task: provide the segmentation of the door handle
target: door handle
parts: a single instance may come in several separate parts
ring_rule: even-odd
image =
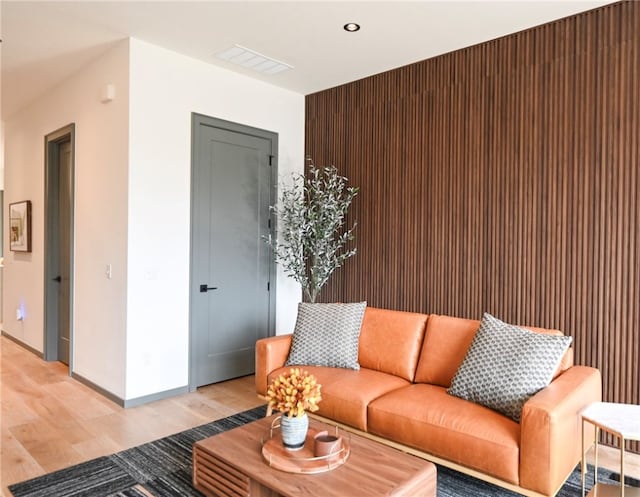
[[[62,279],[61,276],[57,276],[57,277],[52,278],[52,280],[57,282],[61,282]]]
[[[199,288],[201,293],[205,293],[210,290],[217,290],[217,287],[208,287],[207,284],[201,284]]]

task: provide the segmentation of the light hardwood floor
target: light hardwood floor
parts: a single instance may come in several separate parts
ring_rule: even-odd
[[[1,366],[0,371],[1,436],[0,489],[2,496],[10,496],[7,486],[14,483],[101,456],[106,455],[156,439],[263,404],[256,396],[253,375],[201,388],[197,392],[183,395],[133,408],[124,409],[68,376],[67,367],[60,363],[44,361],[5,337],[0,337]],[[600,453],[600,463],[617,471],[618,451],[605,448]],[[640,479],[640,456],[627,456],[626,473]]]
[[[0,487],[3,496],[10,496],[7,485],[101,456],[110,454],[239,412],[265,403],[256,396],[253,376],[246,377],[201,388],[197,392],[183,395],[133,408],[124,409],[68,376],[68,368],[61,363],[44,361],[5,337],[0,337],[1,359],[0,380],[1,428]]]

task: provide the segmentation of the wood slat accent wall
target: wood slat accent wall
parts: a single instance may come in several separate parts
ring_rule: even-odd
[[[487,311],[509,322],[559,329],[574,337],[576,362],[597,367],[603,372],[604,398],[608,401],[640,403],[640,204],[638,199],[640,159],[640,2],[622,2],[347,84],[306,97],[306,149],[317,165],[333,164],[361,190],[350,213],[357,222],[357,255],[333,276],[322,295],[321,301],[367,301],[371,306],[475,318]]]

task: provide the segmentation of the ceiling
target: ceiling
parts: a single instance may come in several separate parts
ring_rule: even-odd
[[[133,37],[270,83],[305,95],[437,55],[485,41],[612,2],[595,0],[513,1],[284,1],[69,1],[20,1],[2,0],[1,5],[2,118],[5,118],[55,85],[124,38]],[[269,76],[217,59],[214,55],[234,45],[238,44],[290,65],[293,69]],[[343,31],[343,25],[351,21],[359,23],[362,29],[354,34]]]

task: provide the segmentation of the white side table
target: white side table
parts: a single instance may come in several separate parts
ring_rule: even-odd
[[[640,497],[640,488],[624,487],[624,471],[625,441],[630,440],[640,441],[640,406],[636,405],[601,402],[591,403],[581,414],[582,420],[582,462],[581,466],[582,478],[582,496],[584,497],[585,491],[586,460],[585,453],[589,447],[585,447],[585,423],[589,423],[595,426],[594,481],[594,486],[587,497],[613,497],[618,496],[625,497]],[[618,438],[620,445],[620,485],[597,483],[598,461],[598,441],[600,429]]]

